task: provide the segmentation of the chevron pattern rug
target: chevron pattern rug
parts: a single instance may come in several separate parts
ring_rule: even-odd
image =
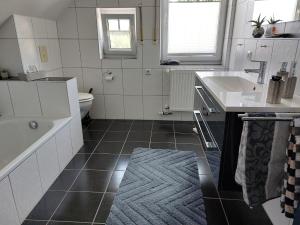
[[[133,153],[117,194],[116,194],[106,225],[207,225],[203,197],[200,187],[200,182],[198,172],[197,157],[194,152],[185,151],[148,149],[138,148]]]

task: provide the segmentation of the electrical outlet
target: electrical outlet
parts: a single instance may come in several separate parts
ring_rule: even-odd
[[[145,75],[151,75],[151,69],[145,69]]]

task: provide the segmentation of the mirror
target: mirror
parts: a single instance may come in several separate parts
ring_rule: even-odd
[[[300,19],[299,16],[300,8],[300,0],[254,0],[254,2],[253,19],[257,19],[261,13],[261,17],[266,17],[266,20],[269,20],[272,16],[273,17],[277,20],[282,20],[279,22],[285,22],[294,21]],[[269,22],[265,21],[266,25]]]

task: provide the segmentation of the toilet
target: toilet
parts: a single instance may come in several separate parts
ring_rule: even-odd
[[[79,101],[81,116],[81,118],[84,118],[90,110],[94,99],[94,96],[91,94],[87,93],[83,93],[79,92]]]

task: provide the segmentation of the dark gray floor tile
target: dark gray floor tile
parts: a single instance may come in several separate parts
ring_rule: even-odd
[[[198,171],[200,175],[204,174],[208,174],[211,175],[211,171],[208,163],[206,159],[204,158],[198,158]]]
[[[101,142],[97,147],[95,151],[95,153],[104,153],[119,154],[123,146],[124,142]]]
[[[87,161],[89,159],[90,155],[88,154],[76,154],[70,162],[66,167],[66,169],[81,169]]]
[[[166,142],[175,143],[174,133],[153,133],[151,137],[151,142]]]
[[[152,127],[152,123],[154,122],[151,121],[134,121],[131,127],[131,130],[134,131],[151,131]]]
[[[105,192],[107,186],[111,176],[111,172],[109,171],[103,171],[87,170],[83,170],[78,177],[75,182],[71,189],[71,191],[81,191],[100,192]]]
[[[95,148],[98,143],[98,141],[85,141],[83,146],[81,148],[79,152],[80,153],[91,153],[93,152]]]
[[[104,137],[103,140],[104,141],[121,141],[119,142],[125,141],[126,137],[128,133],[129,132],[123,131],[117,131],[113,132],[107,132]]]
[[[211,175],[199,175],[200,179],[201,189],[204,197],[219,198],[217,190],[215,185],[213,181],[213,179]]]
[[[70,187],[72,183],[73,183],[79,172],[79,170],[64,170],[55,181],[50,188],[50,190],[60,190],[67,191]]]
[[[152,149],[175,149],[175,143],[157,143],[151,142],[150,147]]]
[[[114,121],[111,125],[109,129],[109,131],[128,131],[130,129],[132,122],[130,121]]]
[[[130,159],[130,155],[120,155],[119,159],[116,166],[115,170],[120,170],[122,171],[126,170],[127,167]]]
[[[207,225],[229,225],[227,222],[223,209],[221,203],[219,199],[210,199],[204,198],[205,209],[206,215]],[[241,224],[239,225],[243,225],[245,224]]]
[[[75,223],[71,222],[67,222],[55,221],[50,221],[48,225],[92,225],[92,223],[79,223],[73,222]]]
[[[112,120],[92,120],[91,124],[88,126],[88,130],[96,130],[103,131],[107,129],[109,127],[112,122]]]
[[[108,186],[107,192],[117,192],[120,184],[124,175],[125,171],[114,171]]]
[[[154,119],[153,124],[171,125],[173,125],[174,121],[170,120],[155,120]]]
[[[197,134],[187,134],[179,133],[175,133],[176,142],[179,143],[185,143],[196,144],[200,144],[200,140]]]
[[[104,131],[99,131],[85,130],[83,133],[83,139],[86,141],[97,141],[101,140],[102,136],[103,138]]]
[[[194,125],[195,122],[193,121],[174,121],[174,125],[178,125],[176,124],[181,125]]]
[[[54,220],[63,221],[71,221],[88,222],[92,222],[102,197],[102,194],[98,193],[82,192],[69,192],[55,213],[52,219]]]
[[[219,194],[221,198],[228,199],[243,200],[243,196],[242,191],[229,191],[219,190]]]
[[[30,220],[26,220],[21,224],[24,225],[46,225],[48,221],[40,221]]]
[[[197,153],[198,157],[205,157],[205,155],[202,145],[198,144],[176,144],[177,150],[186,151],[193,151]]]
[[[136,141],[149,142],[150,140],[151,132],[147,132],[135,131],[130,131],[129,134],[127,141]]]
[[[126,142],[121,154],[132,154],[132,153],[135,148],[140,148],[138,147],[144,148],[148,148],[149,146],[149,142],[127,142],[129,141]]]
[[[117,155],[107,154],[95,154],[91,156],[91,157],[88,161],[85,167],[87,169],[104,170],[113,170],[118,158],[118,156]]]
[[[254,225],[259,224],[268,225],[272,225],[272,223],[269,219],[262,206],[259,206],[252,209],[249,208],[244,201],[234,200],[222,200],[223,205],[230,225]]]
[[[110,211],[113,201],[115,194],[113,193],[106,193],[104,196],[100,206],[100,208],[96,217],[95,222],[100,223],[105,223],[108,216],[110,212]]]
[[[174,126],[175,132],[182,133],[194,133],[193,130],[194,125],[192,124],[175,124]]]
[[[55,210],[58,206],[66,192],[62,191],[48,191],[39,202],[31,212],[28,216],[27,219],[46,220],[50,219],[50,218]]]
[[[160,132],[174,132],[173,124],[153,124],[153,128],[152,131],[153,133]]]

